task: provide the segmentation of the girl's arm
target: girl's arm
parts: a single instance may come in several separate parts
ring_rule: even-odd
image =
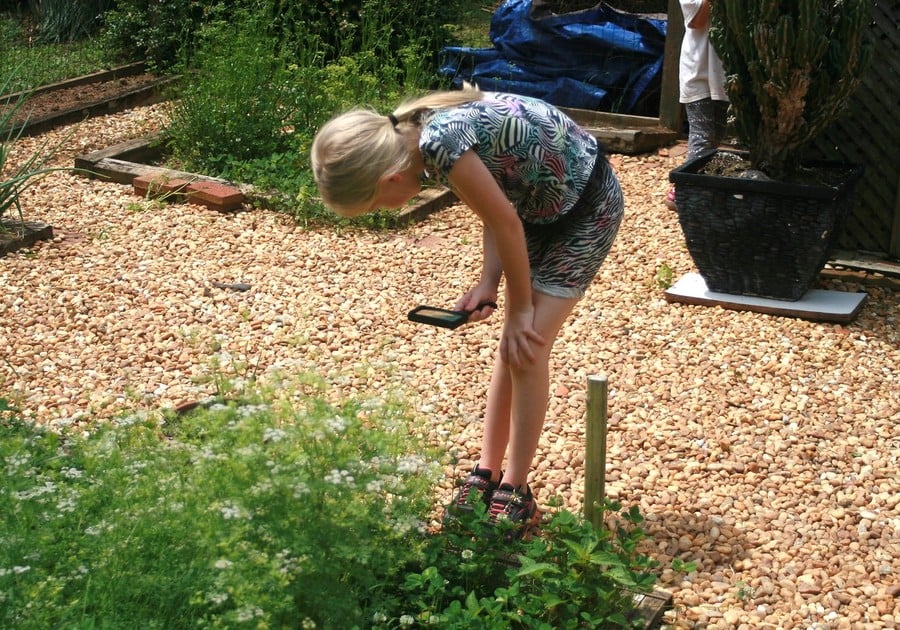
[[[506,280],[507,302],[505,306],[507,311],[501,345],[501,354],[508,363],[519,367],[524,361],[534,361],[531,343],[543,344],[544,340],[533,328],[534,307],[532,302],[530,268],[523,226],[513,206],[479,157],[472,150],[468,150],[459,158],[450,171],[449,179],[458,195],[482,220],[486,236],[494,246],[485,249],[483,279],[500,278],[494,261],[498,261]],[[477,296],[471,295],[469,299],[475,303],[465,305],[469,309],[477,305]]]
[[[492,287],[495,294],[503,273],[502,264],[499,255],[494,237],[489,227],[483,223],[483,233],[482,237],[483,247],[483,263],[481,280],[481,284],[486,287]]]

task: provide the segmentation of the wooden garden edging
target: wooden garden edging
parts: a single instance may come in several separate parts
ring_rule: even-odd
[[[23,122],[14,122],[4,129],[0,129],[0,135],[4,136],[11,130],[24,136],[36,135],[62,125],[76,123],[93,116],[115,113],[140,105],[148,105],[164,100],[163,88],[177,80],[177,77],[161,77],[151,82],[119,94],[94,101],[81,104],[73,108],[35,117],[30,117]],[[33,90],[0,96],[0,105],[16,102],[21,97],[41,94],[96,83],[106,82],[118,78],[132,76],[145,72],[146,68],[144,62],[138,62],[39,87]]]

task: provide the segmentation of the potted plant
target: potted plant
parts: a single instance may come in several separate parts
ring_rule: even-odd
[[[854,190],[863,169],[846,163],[805,161],[803,150],[844,112],[847,102],[859,84],[873,49],[866,32],[874,0],[716,0],[712,5],[711,39],[726,71],[725,85],[737,138],[747,151],[714,151],[689,161],[670,172],[670,181],[675,185],[677,210],[691,256],[710,291],[798,301],[807,292],[825,263],[855,199]]]

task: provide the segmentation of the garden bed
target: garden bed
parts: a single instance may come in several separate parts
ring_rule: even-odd
[[[21,97],[25,99],[15,123],[22,131],[22,135],[34,135],[65,124],[73,123],[88,117],[119,112],[134,106],[151,104],[165,98],[164,87],[171,84],[175,77],[162,77],[146,71],[144,62],[138,62],[56,83],[38,88],[29,93],[23,92],[0,96],[0,110],[13,106]],[[10,131],[7,127],[0,132],[4,136]]]

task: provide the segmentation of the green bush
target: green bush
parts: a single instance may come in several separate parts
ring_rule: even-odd
[[[173,156],[190,170],[201,172],[220,172],[226,159],[240,161],[266,157],[286,148],[285,124],[293,117],[289,75],[272,42],[259,27],[257,18],[244,14],[235,17],[230,21],[219,21],[207,24],[201,32],[202,42],[194,61],[194,67],[183,76],[182,85],[167,133],[167,140]]]
[[[308,619],[322,627],[364,626],[366,610],[404,565],[415,559],[421,544],[422,515],[427,513],[436,466],[410,438],[409,418],[397,405],[349,403],[338,409],[320,399],[297,397],[290,402],[273,394],[266,398],[246,396],[239,401],[211,403],[184,417],[170,415],[162,426],[142,413],[91,429],[89,433],[58,435],[9,416],[0,423],[0,462],[5,470],[0,486],[0,626],[23,628],[76,627],[131,628],[246,627],[299,627]]]
[[[114,0],[29,0],[29,7],[38,24],[39,37],[42,42],[49,43],[71,42],[89,37],[97,33],[101,26],[103,13],[111,7]]]
[[[316,378],[273,379],[265,385],[214,378],[219,395],[186,412],[138,413],[83,427],[84,431],[50,431],[22,420],[6,401],[0,399],[0,586],[0,626],[20,628],[193,628],[197,627],[392,628],[422,624],[448,628],[533,628],[630,627],[638,625],[628,614],[633,605],[628,590],[642,591],[653,587],[652,562],[638,554],[640,516],[635,509],[609,514],[610,528],[599,530],[563,510],[546,520],[542,535],[531,540],[499,543],[504,525],[488,527],[484,507],[436,532],[425,530],[433,510],[433,487],[441,468],[404,407],[390,401],[349,401],[335,407]]]
[[[104,27],[101,38],[103,46],[114,52],[120,60],[145,60],[150,68],[163,72],[169,71],[180,62],[195,45],[196,33],[211,12],[218,8],[218,4],[209,5],[189,0],[167,0],[163,2],[152,0],[116,0],[116,7],[104,14]]]
[[[412,43],[422,45],[433,58],[448,39],[447,24],[456,20],[461,9],[454,4],[438,0],[415,0],[399,3],[383,0],[333,0],[327,3],[286,0],[220,0],[210,3],[200,3],[190,0],[116,0],[116,6],[105,14],[104,40],[106,45],[131,59],[136,55],[160,70],[167,70],[192,59],[198,42],[198,33],[206,24],[221,19],[227,19],[244,10],[255,15],[263,32],[272,39],[289,61],[305,57],[309,34],[314,35],[321,42],[321,50],[327,62],[361,51],[378,49],[388,52],[384,59]],[[363,25],[375,20],[388,22],[392,28],[380,32],[376,42]]]
[[[651,590],[657,578],[650,571],[657,563],[637,553],[637,546],[645,537],[639,525],[643,520],[636,508],[623,511],[620,504],[608,502],[605,506],[608,528],[596,528],[582,518],[562,509],[545,518],[540,535],[527,540],[499,543],[510,524],[489,525],[484,504],[474,504],[474,514],[446,524],[440,536],[430,538],[423,552],[423,559],[417,567],[406,574],[396,603],[388,599],[379,612],[389,621],[406,619],[417,624],[460,629],[534,628],[541,629],[641,627],[643,622],[634,612],[633,594]]]

